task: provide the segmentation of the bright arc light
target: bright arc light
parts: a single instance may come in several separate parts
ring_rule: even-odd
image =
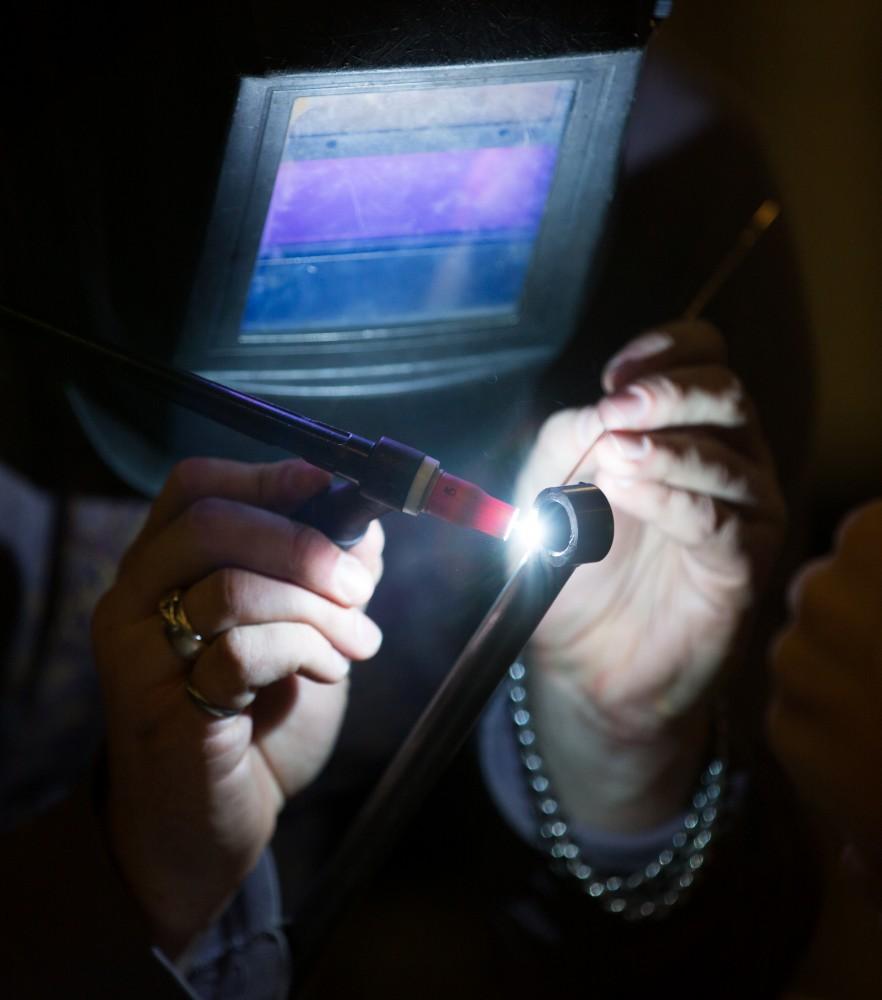
[[[528,512],[523,512],[513,525],[510,536],[510,544],[525,554],[530,553],[545,546],[546,540],[546,526],[540,517],[537,508],[531,508]]]

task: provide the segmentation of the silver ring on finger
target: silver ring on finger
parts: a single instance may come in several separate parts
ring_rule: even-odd
[[[194,630],[184,610],[182,602],[183,593],[180,588],[176,588],[161,599],[158,606],[158,612],[163,621],[166,638],[174,652],[186,661],[194,660],[208,644],[204,637]]]
[[[205,713],[216,719],[228,719],[242,714],[242,710],[221,706],[208,700],[192,683],[191,679],[188,677],[185,682],[185,688],[186,692],[193,704]]]

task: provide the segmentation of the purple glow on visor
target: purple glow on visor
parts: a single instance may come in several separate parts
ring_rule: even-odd
[[[240,326],[242,335],[298,336],[295,331],[424,324],[515,314],[541,226],[576,85],[571,79],[488,84],[296,96],[293,103]]]
[[[527,145],[323,159],[288,160],[280,164],[260,248],[261,255],[272,254],[276,248],[294,244],[393,237],[415,237],[441,234],[486,233],[498,230],[536,230],[541,219],[557,153],[555,145]]]

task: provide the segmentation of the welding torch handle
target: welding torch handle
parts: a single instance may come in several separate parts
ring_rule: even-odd
[[[296,512],[295,520],[315,528],[323,533],[340,548],[349,549],[362,539],[371,521],[388,512],[391,507],[363,496],[355,484],[341,482],[332,485],[325,491],[313,497]]]
[[[299,455],[314,465],[359,482],[375,442],[360,436],[277,406],[224,385],[125,351],[110,343],[66,331],[0,303],[0,327],[10,332],[21,343],[41,350],[45,357],[56,361],[65,377],[73,375],[98,394],[116,387],[120,380],[152,395],[156,395],[252,438]]]
[[[473,484],[442,472],[438,461],[421,451],[385,436],[374,441],[288,410],[188,372],[171,368],[123,351],[114,345],[73,334],[0,304],[0,331],[8,328],[14,337],[62,363],[66,377],[73,373],[95,393],[112,408],[118,401],[118,381],[137,387],[265,443],[284,449],[358,487],[338,487],[301,510],[299,519],[314,525],[343,547],[351,547],[362,537],[370,521],[391,509],[414,515],[424,512],[504,539],[515,515],[514,508],[490,496]]]

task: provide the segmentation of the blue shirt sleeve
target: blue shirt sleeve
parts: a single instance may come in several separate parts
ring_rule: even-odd
[[[199,997],[205,1000],[280,1000],[287,997],[290,984],[290,956],[285,933],[278,879],[272,853],[267,849],[220,920],[199,939],[179,966],[180,974]]]

